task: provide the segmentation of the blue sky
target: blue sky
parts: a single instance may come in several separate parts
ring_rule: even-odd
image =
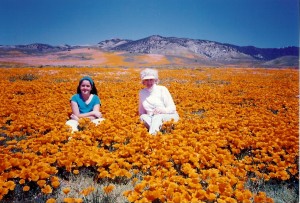
[[[156,34],[166,37],[181,37],[214,41],[242,46],[251,45],[262,48],[277,48],[289,46],[299,46],[299,0],[0,0],[0,45],[11,45],[37,43],[44,43],[54,45],[67,44],[72,45],[92,45],[104,40],[115,38],[138,40]]]

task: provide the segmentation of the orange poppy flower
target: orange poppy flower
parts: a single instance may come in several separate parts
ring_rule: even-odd
[[[43,171],[41,172],[39,172],[38,175],[40,179],[46,179],[50,177],[51,176],[47,173]]]
[[[41,189],[42,192],[46,194],[51,194],[52,193],[52,189],[50,185],[45,185],[47,186],[43,186],[45,187]]]
[[[80,193],[84,195],[84,196],[88,196],[90,193],[94,191],[94,187],[91,186],[81,191]]]
[[[172,201],[175,203],[181,203],[182,201],[181,194],[179,192],[175,192],[173,195]]]
[[[67,195],[70,191],[72,189],[68,188],[65,188],[61,191],[65,192],[63,193]]]
[[[208,200],[211,201],[215,200],[217,196],[216,195],[215,193],[210,193],[205,195]]]
[[[21,184],[21,185],[25,183],[25,180],[24,179],[20,179],[19,184]]]
[[[219,192],[219,188],[218,185],[216,185],[210,184],[207,189],[211,192],[215,193]]]
[[[56,199],[52,198],[51,198],[47,200],[46,203],[56,203]]]
[[[52,181],[50,182],[59,181],[59,178],[56,176],[52,176],[50,180]]]
[[[257,192],[259,193],[255,195],[254,198],[254,202],[257,203],[264,202],[268,203],[272,203],[274,202],[272,198],[267,197],[265,192]]]
[[[83,199],[81,198],[74,198],[74,202],[77,203],[82,203],[83,201]]]
[[[127,197],[128,201],[133,202],[137,202],[140,198],[140,194],[136,192],[134,192],[130,193]]]
[[[67,197],[63,199],[63,202],[66,203],[73,203],[76,201],[74,200],[76,199]]]
[[[60,182],[58,181],[52,181],[51,184],[53,188],[58,188],[60,186]]]
[[[26,192],[30,190],[30,187],[28,186],[24,186],[23,189],[24,192]]]
[[[37,180],[37,184],[40,185],[38,186],[42,188],[42,186],[43,188],[46,183],[46,181],[44,180],[39,180],[38,182]]]
[[[104,187],[103,190],[106,194],[108,194],[112,192],[115,187],[114,185],[111,185]]]
[[[16,185],[15,184],[13,181],[8,181],[7,183],[6,181],[4,185],[10,190],[14,190]]]

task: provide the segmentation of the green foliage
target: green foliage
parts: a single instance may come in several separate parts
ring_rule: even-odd
[[[299,181],[297,180],[282,181],[273,179],[266,181],[261,178],[259,178],[255,181],[249,180],[246,184],[246,188],[247,188],[254,193],[257,193],[261,191],[266,193],[268,197],[271,197],[274,201],[276,203],[298,203],[299,201],[299,193],[298,195],[299,189]]]
[[[18,80],[27,81],[31,81],[39,79],[37,78],[39,77],[31,73],[26,73],[26,74],[14,76],[9,77],[9,81],[12,82],[14,82]]]

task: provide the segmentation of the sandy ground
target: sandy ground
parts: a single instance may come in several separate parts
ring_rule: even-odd
[[[70,67],[74,66],[79,67],[79,66],[90,67],[145,67],[154,66],[158,67],[162,66],[169,67],[175,66],[180,67],[184,66],[185,67],[219,67],[223,66],[230,67],[260,67],[260,64],[255,64],[243,62],[225,63],[218,61],[204,59],[203,57],[189,54],[175,55],[169,55],[167,56],[159,54],[139,54],[123,52],[107,52],[92,48],[78,48],[73,50],[41,54],[25,54],[19,51],[12,51],[5,53],[5,55],[0,56],[0,63],[1,67],[8,66],[12,67],[29,66],[66,66]],[[279,68],[274,66],[267,68]]]
[[[76,65],[80,66],[97,65],[101,65],[105,63],[107,61],[105,56],[103,52],[85,48],[81,49],[76,49],[69,51],[65,51],[46,54],[42,56],[31,56],[27,55],[11,57],[0,58],[0,61],[5,62],[10,62],[21,63],[35,66],[36,65],[48,65],[59,66],[57,65],[68,66]]]
[[[103,52],[99,50],[87,48],[80,48],[68,51],[64,51],[52,53],[48,53],[43,55],[32,55],[20,54],[13,56],[0,58],[0,62],[6,62],[13,63],[26,64],[32,66],[69,66],[127,66],[146,65],[144,64],[153,65],[167,65],[171,62],[167,60],[165,56],[157,54],[149,54],[134,56],[125,56],[121,53],[113,53]]]

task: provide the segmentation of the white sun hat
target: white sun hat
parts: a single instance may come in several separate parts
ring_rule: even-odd
[[[147,68],[145,69],[141,72],[141,80],[152,79],[156,79],[157,81],[158,77],[158,71],[154,69]]]

